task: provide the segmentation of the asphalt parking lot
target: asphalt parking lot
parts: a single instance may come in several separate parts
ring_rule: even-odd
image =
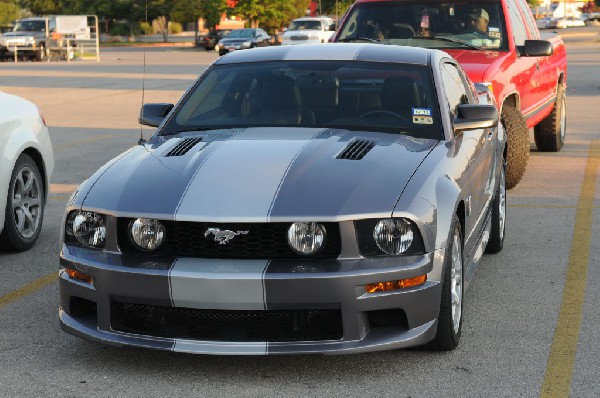
[[[151,128],[140,128],[136,121],[142,102],[176,102],[191,82],[218,55],[189,48],[104,48],[99,62],[0,63],[0,90],[27,98],[39,106],[48,123],[54,147],[56,162],[42,234],[32,251],[16,254],[0,253],[0,397],[79,396],[93,397],[218,396],[271,396],[520,397],[546,396],[599,397],[600,350],[600,245],[600,90],[600,28],[582,28],[565,31],[569,66],[567,98],[568,122],[567,143],[560,153],[540,153],[533,147],[524,180],[508,194],[508,220],[504,251],[496,255],[485,256],[466,295],[463,333],[460,346],[453,352],[437,353],[409,350],[342,356],[219,357],[105,347],[60,332],[57,316],[58,300],[58,236],[64,208],[71,191],[104,163],[153,132]]]

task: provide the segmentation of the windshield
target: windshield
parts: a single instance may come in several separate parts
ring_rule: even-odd
[[[225,37],[228,38],[252,38],[254,33],[254,30],[250,29],[240,29],[238,30],[234,30],[228,33]]]
[[[320,30],[321,28],[321,21],[306,20],[304,21],[294,21],[290,24],[289,29],[290,30]]]
[[[405,134],[420,138],[442,139],[443,135],[437,102],[430,69],[426,66],[401,64],[348,61],[279,61],[246,64],[214,65],[193,87],[182,103],[174,111],[174,115],[163,128],[160,134],[173,134],[180,131],[267,126],[340,128],[367,131],[379,131]]]
[[[13,29],[14,32],[45,32],[46,26],[45,21],[41,20],[37,20],[35,21],[20,21],[16,23]]]
[[[354,7],[341,28],[338,41],[357,41],[373,39],[385,44],[391,44],[443,49],[460,48],[474,48],[498,50],[507,50],[506,32],[501,4],[499,1],[487,1],[478,0],[474,1],[427,2],[419,1],[385,2],[372,2],[359,4]]]

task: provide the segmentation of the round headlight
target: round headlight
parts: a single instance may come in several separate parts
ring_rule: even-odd
[[[378,222],[373,231],[373,237],[379,249],[390,255],[397,255],[405,252],[412,244],[414,237],[410,223],[404,219],[386,219]]]
[[[85,246],[100,248],[104,246],[106,241],[106,227],[104,217],[94,212],[80,212],[74,217],[72,227],[73,234],[79,243]]]
[[[288,242],[292,249],[296,252],[303,255],[309,255],[317,253],[322,247],[325,241],[326,235],[324,226],[320,224],[312,222],[297,222],[292,224],[288,231]]]
[[[165,227],[157,220],[139,218],[129,223],[130,231],[130,235],[133,242],[142,250],[155,250],[163,243],[165,235]]]

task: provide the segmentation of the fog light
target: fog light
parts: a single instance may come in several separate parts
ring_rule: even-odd
[[[89,275],[85,273],[75,270],[66,268],[65,270],[71,279],[74,279],[78,280],[83,281],[90,284],[92,283],[92,277]]]
[[[365,290],[369,293],[373,293],[387,291],[402,289],[406,288],[420,285],[424,283],[427,279],[427,275],[422,275],[416,277],[393,281],[381,282],[373,284],[365,285]]]
[[[130,229],[130,236],[135,245],[143,250],[150,251],[155,250],[161,246],[165,237],[165,228],[158,220],[138,218],[130,223],[129,227]]]

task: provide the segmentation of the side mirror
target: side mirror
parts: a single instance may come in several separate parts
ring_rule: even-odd
[[[498,111],[494,105],[470,104],[462,104],[458,106],[458,116],[453,120],[454,128],[454,132],[457,133],[462,131],[489,128],[497,126],[499,117],[498,116]]]
[[[146,125],[152,127],[158,127],[174,106],[173,104],[161,103],[149,104],[144,104],[141,109],[139,119],[139,124]]]
[[[538,57],[545,56],[549,56],[553,54],[553,49],[552,45],[549,41],[543,40],[525,40],[524,45],[522,48],[521,55],[526,56]]]
[[[330,25],[329,29],[330,31],[334,31],[334,33],[337,29],[336,28],[336,24],[331,24],[333,25]]]

